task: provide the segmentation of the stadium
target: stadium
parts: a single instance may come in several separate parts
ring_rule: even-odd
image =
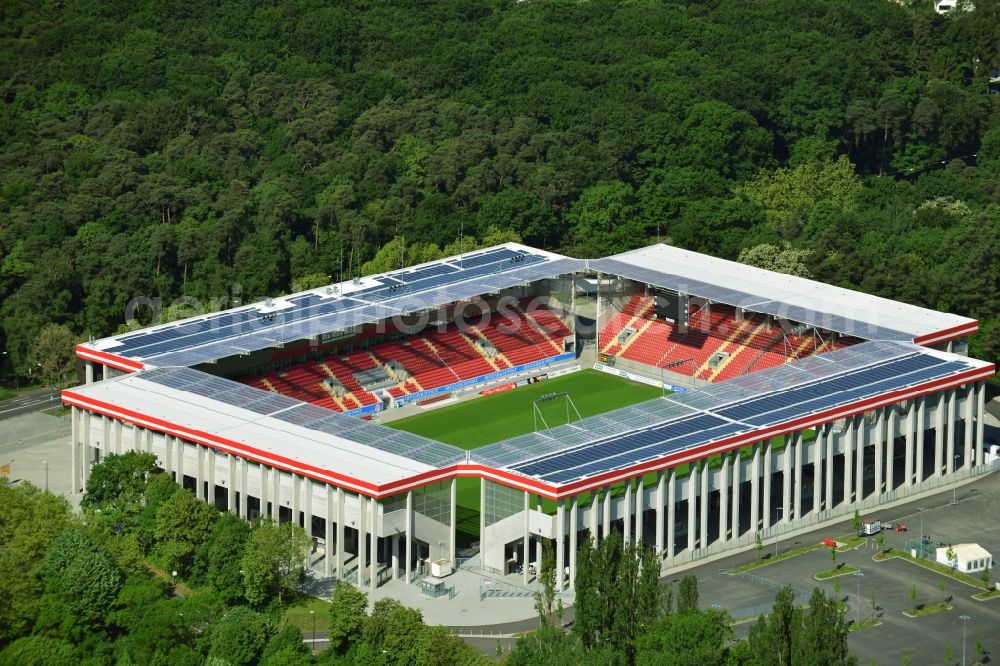
[[[994,365],[967,357],[967,337],[978,329],[976,321],[658,244],[607,258],[579,260],[514,243],[388,272],[80,344],[85,383],[62,393],[72,412],[73,489],[83,489],[91,466],[107,454],[135,450],[154,452],[162,469],[202,499],[245,518],[296,522],[314,537],[311,564],[323,575],[374,588],[398,579],[408,583],[461,566],[526,584],[535,576],[545,542],[554,545],[558,590],[573,586],[578,545],[617,531],[628,541],[648,543],[660,557],[663,571],[754,545],[755,541],[838,520],[983,473],[985,380],[994,375]]]

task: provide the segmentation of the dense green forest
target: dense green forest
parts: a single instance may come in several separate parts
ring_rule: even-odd
[[[646,245],[656,239],[723,257],[774,256],[763,245],[796,253],[798,270],[825,281],[979,318],[984,324],[972,351],[991,360],[1000,354],[1000,96],[988,94],[990,71],[1000,70],[1000,22],[996,2],[977,2],[975,10],[938,17],[927,0],[905,4],[884,0],[711,0],[680,2],[410,1],[110,2],[9,0],[0,7],[0,344],[7,351],[5,369],[24,375],[32,366],[31,344],[46,323],[63,323],[81,337],[106,335],[122,327],[125,304],[136,295],[224,302],[238,283],[244,300],[280,292],[504,237],[585,257]]]

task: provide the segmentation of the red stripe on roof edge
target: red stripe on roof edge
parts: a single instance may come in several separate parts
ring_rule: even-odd
[[[287,471],[301,474],[320,482],[346,486],[362,495],[380,499],[444,480],[461,477],[477,477],[558,500],[642,474],[663,470],[701,458],[737,449],[747,444],[853,415],[902,400],[911,399],[993,376],[996,366],[991,364],[955,375],[867,399],[750,433],[745,433],[654,460],[573,482],[564,486],[556,486],[505,470],[474,463],[463,463],[429,471],[382,485],[374,484],[344,474],[302,463],[257,449],[251,446],[118,407],[102,401],[81,396],[68,389],[62,392],[63,401],[110,416],[119,415],[131,423],[152,425],[161,432],[178,435],[220,450],[238,453],[251,460]]]
[[[143,363],[122,357],[106,352],[92,349],[81,344],[76,346],[75,350],[77,356],[89,360],[99,361],[107,365],[129,372],[133,372],[141,370],[145,367]]]
[[[927,344],[950,340],[964,335],[976,333],[979,327],[979,322],[975,320],[974,321],[961,324],[939,331],[918,336],[913,339],[914,344]]]

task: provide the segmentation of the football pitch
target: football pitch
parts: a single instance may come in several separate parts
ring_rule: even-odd
[[[630,381],[595,370],[584,370],[575,373],[464,402],[431,410],[427,413],[386,423],[391,427],[431,438],[466,449],[474,449],[484,445],[530,432],[535,429],[535,418],[532,403],[539,398],[552,393],[567,393],[583,418],[661,396],[663,391],[655,387]],[[566,423],[566,400],[558,399],[539,405],[541,416],[550,427]],[[572,420],[576,420],[576,413],[570,408],[569,412]]]
[[[493,442],[534,431],[536,423],[532,404],[538,398],[555,393],[567,393],[583,418],[661,396],[663,392],[659,388],[626,380],[616,376],[593,370],[584,370],[579,372],[456,404],[437,408],[419,415],[386,423],[387,426],[421,435],[466,449],[474,449]],[[457,483],[458,538],[463,546],[478,538],[479,480],[460,478]],[[540,415],[551,428],[567,422],[567,402],[562,398],[539,404]],[[569,408],[570,420],[576,420],[576,412]]]

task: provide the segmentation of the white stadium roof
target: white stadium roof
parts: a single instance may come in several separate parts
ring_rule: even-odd
[[[694,296],[865,339],[903,341],[930,344],[974,333],[978,328],[975,320],[932,310],[660,244],[601,259],[579,260],[513,243],[509,243],[403,269],[135,331],[77,346],[79,356],[132,371],[149,366],[192,366],[386,319],[418,312],[534,281],[585,270],[611,274]]]
[[[160,430],[259,462],[377,495],[377,489],[407,479],[425,476],[467,460],[465,450],[405,432],[394,430],[267,391],[260,390],[188,368],[169,368],[144,371],[69,389],[63,393],[63,402],[102,412],[153,430]]]
[[[960,316],[927,309],[803,278],[758,268],[662,244],[658,244],[587,263],[590,269],[621,276],[698,297],[866,339],[910,341],[928,344],[969,334],[977,331],[977,321]]]
[[[78,346],[79,356],[131,370],[149,366],[190,366],[280,345],[393,317],[411,314],[518,285],[583,269],[586,262],[513,243],[509,243],[399,270],[281,297],[123,334]]]
[[[461,473],[481,476],[550,497],[563,496],[791,431],[992,376],[993,364],[920,347],[976,332],[976,321],[658,244],[604,259],[577,260],[515,244],[505,244],[417,266],[78,345],[78,356],[135,373],[70,389],[63,393],[64,402],[376,497],[387,496]],[[658,399],[561,427],[500,442],[469,453],[458,448],[184,367],[347,329],[393,316],[426,310],[543,279],[584,271],[603,273],[869,340],[834,352],[806,358],[684,394]]]

